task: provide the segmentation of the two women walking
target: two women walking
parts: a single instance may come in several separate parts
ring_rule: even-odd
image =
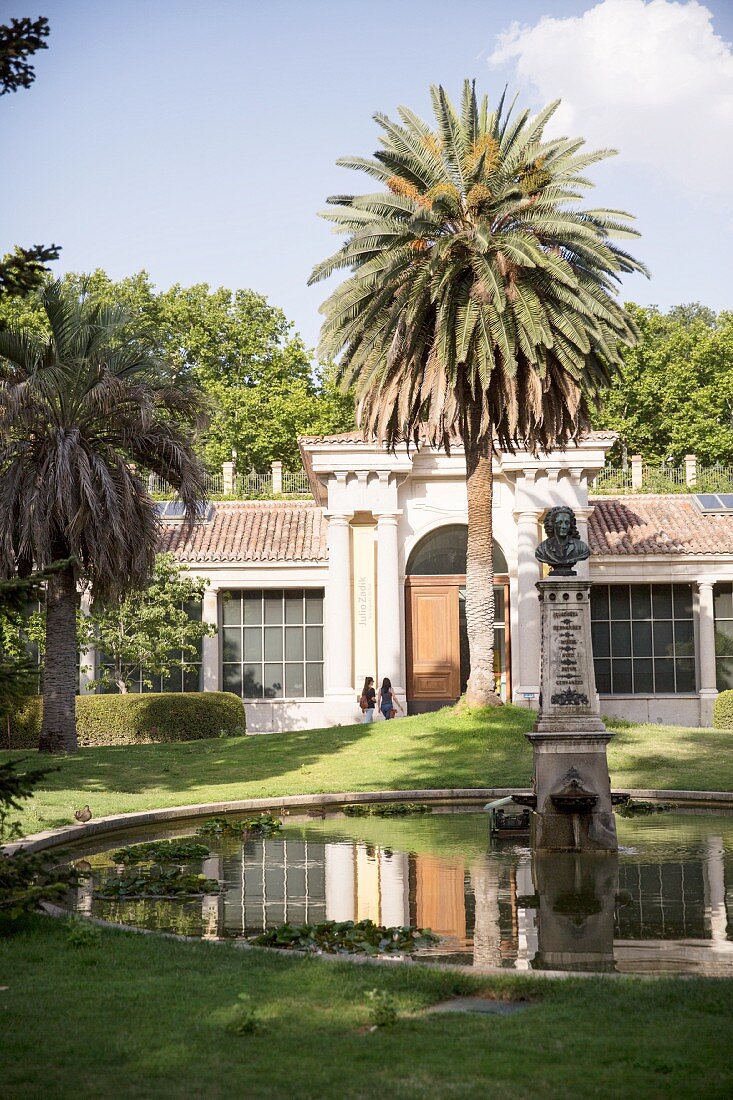
[[[375,709],[379,709],[383,717],[388,720],[394,718],[398,710],[404,714],[403,709],[393,689],[389,678],[384,678],[377,697],[377,693],[374,687],[374,679],[366,676],[362,693],[359,702],[363,714],[362,723],[369,723],[373,721]]]

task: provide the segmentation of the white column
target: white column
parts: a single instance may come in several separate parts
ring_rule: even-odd
[[[223,492],[225,496],[231,496],[234,494],[235,474],[235,464],[232,460],[222,463]]]
[[[79,693],[83,695],[91,694],[95,691],[90,685],[96,674],[97,649],[95,645],[90,645],[86,650],[82,650],[80,654],[79,687]],[[81,596],[81,611],[84,616],[89,616],[90,598],[88,591],[84,591]]]
[[[698,631],[700,686],[699,690],[700,702],[700,721],[702,726],[712,726],[713,708],[714,700],[718,693],[717,688],[715,644],[713,580],[699,580],[698,585]]]
[[[388,927],[404,926],[409,924],[409,856],[404,853],[394,853],[388,857],[382,850],[379,854],[381,909],[381,923]]]
[[[203,691],[218,691],[220,687],[220,632],[211,637],[204,636],[202,643]],[[208,587],[205,591],[202,606],[202,622],[218,626],[218,590]]]
[[[352,617],[350,527],[350,516],[340,513],[331,513],[328,517],[328,544],[329,550],[328,577],[325,601],[324,669],[326,678],[326,696],[339,696],[344,703],[354,704],[350,708],[356,711],[352,666]]]
[[[687,454],[684,459],[685,467],[685,481],[688,486],[695,486],[697,479],[697,459],[695,454]]]
[[[276,460],[271,462],[272,489],[273,495],[278,495],[282,494],[283,488],[283,462]]]
[[[632,490],[641,490],[643,478],[643,457],[640,455],[633,455],[631,459]]]
[[[705,922],[709,930],[713,943],[724,948],[728,946],[725,877],[724,847],[722,837],[713,836],[707,840],[707,851],[704,857],[703,868],[704,899],[705,907]]]
[[[400,623],[400,605],[401,599],[399,579],[398,539],[397,535],[398,513],[382,513],[377,516],[377,679],[379,683],[386,675],[392,682],[393,688],[398,694],[403,695],[402,674],[403,662]]]
[[[514,701],[521,705],[538,706],[540,667],[540,611],[536,583],[540,578],[540,566],[535,556],[535,550],[538,543],[538,525],[541,512],[535,508],[518,511],[518,579],[517,636],[511,638],[511,644],[518,647],[519,683],[513,687]]]
[[[578,507],[574,508],[577,526],[581,540],[587,545],[588,543],[588,521],[593,509],[592,505],[591,507]],[[587,560],[582,562],[578,562],[574,567],[578,577],[587,580],[590,574],[589,561]]]

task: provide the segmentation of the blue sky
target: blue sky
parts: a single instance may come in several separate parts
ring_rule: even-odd
[[[636,214],[643,237],[634,250],[652,268],[652,281],[633,275],[624,286],[624,296],[664,306],[697,299],[717,309],[732,307],[733,210],[733,3],[728,0],[502,0],[454,0],[449,4],[423,0],[283,0],[195,3],[182,0],[48,0],[37,7],[52,23],[48,50],[38,55],[33,88],[0,99],[0,136],[4,170],[0,175],[0,247],[55,241],[64,247],[54,271],[104,269],[117,278],[145,267],[159,287],[197,282],[256,289],[283,308],[309,345],[316,344],[325,286],[305,287],[312,265],[336,248],[338,241],[316,216],[329,193],[366,190],[367,181],[334,165],[346,153],[369,155],[377,146],[373,111],[393,113],[400,102],[428,115],[428,85],[439,81],[457,96],[464,76],[475,77],[479,88],[495,96],[508,81],[529,107],[562,96],[561,129],[589,137],[594,145],[616,145],[621,155],[596,170],[594,204],[624,208]],[[0,22],[37,9],[0,0]]]

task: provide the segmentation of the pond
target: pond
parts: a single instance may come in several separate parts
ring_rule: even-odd
[[[441,938],[418,956],[428,960],[520,970],[568,970],[733,975],[733,816],[720,812],[690,810],[617,821],[621,851],[616,855],[532,854],[526,838],[490,839],[488,814],[445,807],[424,815],[401,818],[351,818],[339,813],[316,819],[294,815],[283,817],[283,831],[264,838],[200,838],[210,852],[186,868],[220,882],[220,892],[187,899],[101,899],[93,888],[124,871],[111,858],[122,845],[153,839],[192,836],[200,822],[177,823],[175,828],[121,835],[74,852],[75,862],[91,872],[74,898],[78,912],[134,926],[214,939],[248,937],[287,921],[295,924],[370,919],[379,924],[428,927]]]

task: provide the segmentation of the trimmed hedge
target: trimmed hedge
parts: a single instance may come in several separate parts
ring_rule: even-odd
[[[720,729],[733,729],[733,690],[727,690],[719,693],[714,702],[713,721],[713,727]]]
[[[80,747],[122,745],[162,742],[176,742],[243,734],[246,730],[246,717],[244,705],[240,697],[230,692],[201,692],[181,693],[162,693],[90,695],[77,696],[76,707],[78,742]],[[9,725],[0,734],[0,745],[4,748],[37,748],[42,720],[42,698],[35,696],[27,699],[11,716]]]

